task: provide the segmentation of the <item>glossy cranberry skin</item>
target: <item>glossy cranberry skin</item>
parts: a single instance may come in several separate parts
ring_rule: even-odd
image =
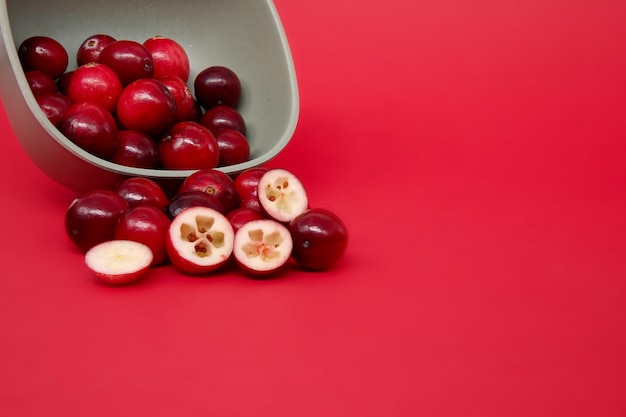
[[[69,60],[67,52],[63,46],[59,42],[52,38],[45,36],[35,36],[25,39],[18,48],[18,56],[24,71],[39,70],[48,74],[55,80],[63,74],[67,68]]]
[[[89,101],[98,103],[105,107],[111,114],[115,111],[119,97],[122,91],[122,84],[116,74],[110,68],[105,65],[91,62],[78,67],[73,73],[68,82],[67,89],[67,95],[75,102],[85,102]]]
[[[152,137],[159,135],[169,128],[174,123],[176,110],[176,104],[174,98],[165,85],[159,81],[154,79],[139,79],[126,86],[122,91],[118,100],[117,107],[117,117],[121,125],[124,129],[141,131]]]
[[[154,78],[160,78],[166,76],[173,76],[178,77],[186,83],[188,81],[190,72],[190,65],[188,56],[182,45],[170,38],[159,36],[155,36],[144,41],[143,45],[151,52],[154,66]]]
[[[154,74],[154,69],[152,55],[148,49],[140,43],[132,40],[117,40],[104,47],[99,55],[98,62],[111,68],[118,76],[124,86],[136,80],[146,78],[152,78]]]
[[[200,121],[200,123],[216,134],[220,130],[225,128],[235,130],[239,132],[245,136],[247,132],[245,121],[242,115],[234,108],[224,105],[217,105],[207,110],[203,115]]]
[[[157,168],[159,164],[158,148],[157,145],[151,137],[142,132],[131,130],[118,130],[116,138],[116,149],[111,159],[112,162],[131,167],[142,168]]]
[[[70,105],[65,111],[59,120],[58,127],[61,132],[69,139],[83,149],[99,157],[109,160],[114,154],[116,147],[116,140],[117,130],[116,121],[108,110],[101,105],[94,102],[77,102]]]
[[[97,244],[113,239],[117,221],[124,211],[128,209],[128,205],[124,199],[114,192],[109,190],[95,190],[83,194],[78,197],[71,203],[66,212],[65,217],[65,230],[67,235],[74,245],[84,252]]]
[[[249,143],[244,135],[237,131],[232,129],[225,128],[218,131],[215,136],[218,143],[219,153],[220,156],[218,166],[227,166],[245,162],[250,159],[250,147]]]
[[[195,190],[193,191],[180,192],[171,198],[165,210],[166,213],[171,220],[181,212],[187,208],[199,206],[212,208],[223,214],[226,214],[224,208],[220,201],[216,196],[200,191]]]
[[[259,220],[267,218],[261,211],[245,207],[239,207],[231,211],[226,214],[227,219],[229,220],[235,232],[245,224],[251,221],[255,220]]]
[[[164,76],[157,79],[162,82],[171,93],[176,103],[175,122],[191,120],[195,121],[197,118],[195,114],[196,109],[195,108],[196,102],[186,82],[177,76]]]
[[[150,205],[164,211],[169,203],[169,200],[163,188],[155,181],[144,177],[130,177],[121,181],[114,187],[114,191],[119,195],[127,202],[129,206],[146,205]]]
[[[311,208],[295,218],[289,224],[289,230],[293,240],[292,256],[301,268],[312,270],[325,270],[330,268],[339,260],[346,250],[348,242],[348,233],[344,222],[334,213],[328,210],[319,208]]]
[[[75,71],[76,70],[71,70],[73,71],[68,71],[61,75],[56,81],[58,91],[67,96],[68,92],[69,82]]]
[[[43,93],[36,96],[36,100],[42,110],[51,123],[57,126],[63,114],[72,103],[72,101],[65,95],[59,92],[52,92],[48,93]]]
[[[184,180],[180,187],[179,192],[194,191],[201,191],[217,197],[222,204],[223,208],[226,213],[236,208],[239,204],[239,197],[233,179],[227,174],[216,169],[200,169],[189,176]]]
[[[116,41],[115,37],[105,34],[94,34],[85,39],[78,48],[76,57],[77,67],[91,62],[98,62],[101,51],[110,44]]]
[[[267,168],[263,167],[252,167],[254,168],[249,168],[243,171],[236,176],[234,180],[235,185],[240,198],[243,198],[248,195],[253,194],[257,194],[258,190],[258,185],[261,178],[268,170]]]
[[[119,218],[115,228],[114,235],[115,239],[135,241],[146,245],[151,249],[153,256],[152,265],[157,265],[163,263],[167,258],[167,254],[165,245],[166,237],[171,222],[168,216],[161,210],[153,206],[147,205],[140,205],[131,207],[122,214]]]
[[[42,71],[38,70],[33,70],[25,72],[25,76],[30,88],[34,95],[36,95],[44,93],[57,92],[58,90],[55,80],[48,74]]]
[[[205,109],[221,104],[236,107],[239,102],[241,94],[241,83],[239,78],[235,72],[228,67],[220,66],[213,66],[204,69],[198,74],[194,80],[194,89],[195,97]]]
[[[213,168],[217,166],[219,159],[219,150],[216,139],[210,130],[198,123],[189,121],[175,123],[161,139],[159,143],[159,154],[162,166],[167,169],[180,170],[187,170]]]

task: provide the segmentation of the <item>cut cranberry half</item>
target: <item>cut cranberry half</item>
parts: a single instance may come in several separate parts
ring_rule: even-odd
[[[289,222],[302,213],[308,208],[308,201],[307,194],[300,180],[294,174],[287,170],[283,169],[271,169],[260,178],[258,188],[258,198],[264,210],[268,215],[277,220],[283,222]]]
[[[238,229],[235,235],[233,254],[235,261],[242,271],[252,276],[265,277],[276,273],[286,265],[291,255],[293,244],[289,231],[283,224],[270,219],[248,221]]]
[[[151,249],[147,246],[139,242],[124,240],[112,240],[98,244],[87,251],[85,255],[85,262],[87,266],[99,279],[108,284],[113,285],[117,285],[128,284],[136,281],[143,277],[149,270],[153,260],[153,255]]]

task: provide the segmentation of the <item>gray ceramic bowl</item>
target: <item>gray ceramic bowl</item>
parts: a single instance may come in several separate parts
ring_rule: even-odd
[[[69,69],[75,68],[76,50],[83,40],[96,33],[106,33],[118,39],[132,39],[140,42],[154,35],[169,36],[181,43],[189,55],[191,68],[190,87],[199,71],[211,65],[226,65],[238,74],[242,83],[242,97],[238,108],[246,121],[251,149],[251,161],[218,169],[231,174],[263,164],[278,154],[290,140],[296,127],[299,113],[299,100],[296,76],[288,42],[272,0],[122,0],[94,1],[86,0],[0,0],[0,27],[2,39],[0,46],[0,93],[7,116],[18,139],[30,158],[49,176],[60,184],[77,191],[109,187],[121,179],[130,176],[143,176],[165,183],[177,183],[194,171],[183,171],[133,168],[111,163],[85,152],[66,138],[49,122],[32,95],[19,62],[17,48],[24,39],[36,35],[50,36],[64,45],[70,57]]]

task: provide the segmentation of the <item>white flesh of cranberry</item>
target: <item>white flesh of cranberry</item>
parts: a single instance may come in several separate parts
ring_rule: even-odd
[[[111,283],[124,283],[136,279],[149,269],[152,262],[153,256],[151,249],[144,244],[128,240],[112,240],[98,244],[86,252],[85,257],[85,262],[90,269],[100,278]]]
[[[282,224],[274,220],[268,219],[254,220],[245,224],[236,232],[234,244],[233,254],[237,262],[248,272],[255,274],[265,274],[273,272],[279,269],[287,262],[290,257],[293,246],[293,242],[288,229]]]
[[[266,212],[273,218],[282,222],[288,222],[292,220],[308,208],[308,200],[306,192],[300,180],[292,172],[282,169],[271,169],[260,178],[258,188],[258,195],[260,203]]]
[[[234,232],[228,219],[218,211],[207,207],[191,207],[178,214],[171,223],[169,231],[171,241],[180,257],[198,266],[209,266],[221,264],[229,258],[233,250]]]

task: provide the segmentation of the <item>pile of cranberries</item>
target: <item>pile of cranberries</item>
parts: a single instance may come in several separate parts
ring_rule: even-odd
[[[40,107],[47,117],[62,134],[86,151],[103,159],[122,165],[142,168],[191,170],[213,168],[245,162],[250,159],[250,149],[245,121],[237,108],[241,94],[241,83],[236,73],[228,67],[217,65],[207,66],[193,79],[193,94],[189,84],[190,70],[189,58],[181,44],[167,37],[153,36],[141,43],[135,40],[117,39],[105,34],[94,34],[78,45],[76,53],[76,69],[68,70],[69,58],[67,50],[56,40],[47,36],[33,36],[24,40],[18,47],[18,55],[28,83]]]
[[[348,241],[348,233],[344,222],[335,214],[327,209],[311,207],[303,183],[289,170],[254,167],[232,177],[215,168],[199,169],[184,180],[174,196],[168,197],[161,186],[153,180],[142,177],[132,177],[123,180],[112,189],[99,189],[82,194],[73,200],[65,213],[65,227],[68,238],[85,254],[85,262],[97,277],[110,284],[123,284],[133,282],[141,278],[154,266],[167,263],[186,274],[197,276],[208,276],[231,262],[247,276],[261,278],[270,277],[292,266],[308,270],[325,270],[331,268],[345,252]]]

